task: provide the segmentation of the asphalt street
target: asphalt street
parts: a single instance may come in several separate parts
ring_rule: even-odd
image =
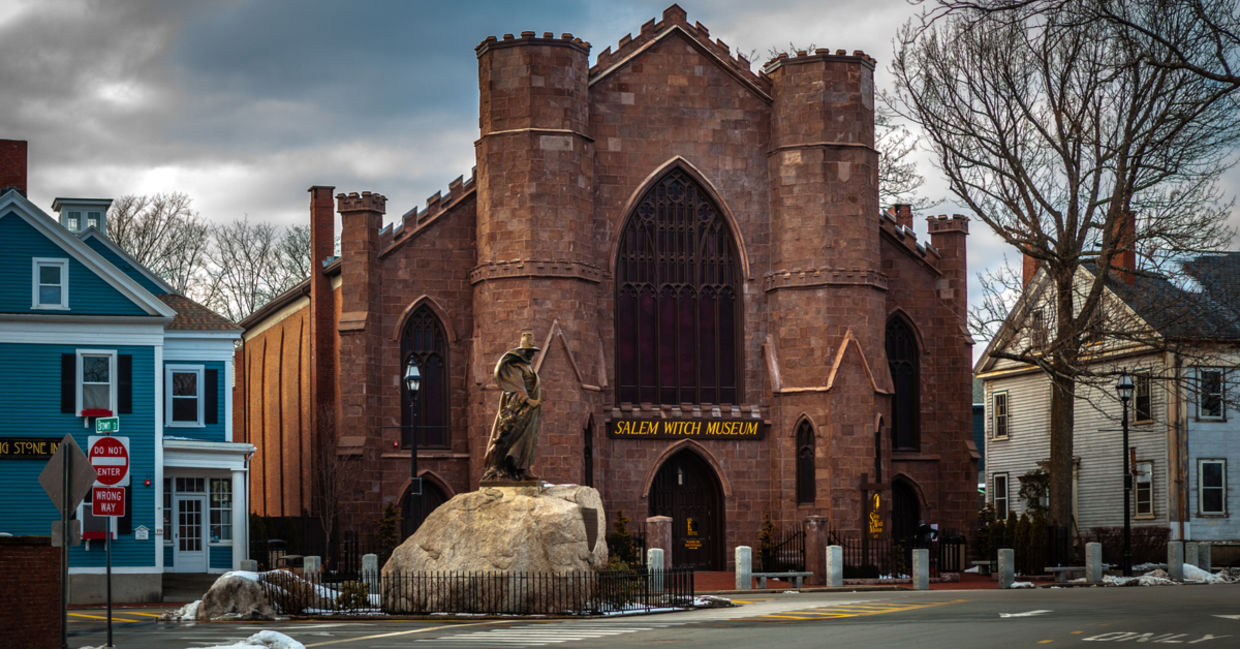
[[[446,648],[471,649],[539,647],[648,649],[653,646],[735,649],[762,647],[792,649],[913,647],[917,649],[968,649],[1168,645],[1224,649],[1240,648],[1240,584],[1120,588],[1047,588],[1000,591],[930,591],[759,593],[732,596],[740,606],[630,617],[551,620],[476,619],[460,620],[309,620],[258,622],[167,623],[155,620],[151,609],[118,610],[113,643],[123,649],[174,649],[229,645],[267,628],[289,635],[307,647],[370,648]],[[99,646],[106,638],[98,610],[72,610],[69,647]]]

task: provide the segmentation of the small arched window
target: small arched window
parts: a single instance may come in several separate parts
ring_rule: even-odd
[[[402,426],[402,442],[404,448],[410,448],[410,433],[416,430],[419,448],[450,448],[448,396],[450,392],[448,365],[448,347],[445,329],[437,316],[428,305],[424,304],[415,310],[406,323],[401,340],[401,373],[411,358],[417,362],[422,376],[421,387],[417,394],[416,414],[411,407],[410,394],[401,383]]]
[[[914,451],[920,449],[919,416],[920,408],[919,389],[920,385],[918,348],[915,336],[910,326],[903,318],[896,316],[890,319],[886,328],[886,351],[894,387],[892,402],[892,430],[893,450]]]
[[[796,434],[796,488],[797,502],[813,504],[815,498],[815,446],[814,431],[808,420],[802,420],[798,427]]]
[[[617,401],[669,404],[688,403],[737,403],[741,395],[740,381],[738,259],[731,231],[720,211],[697,181],[681,169],[672,169],[643,195],[621,232],[615,272],[616,288]]]

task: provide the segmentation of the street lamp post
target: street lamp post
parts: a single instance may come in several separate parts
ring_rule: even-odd
[[[1133,395],[1134,389],[1133,382],[1124,369],[1116,386],[1122,405],[1123,466],[1124,480],[1123,484],[1124,494],[1124,524],[1122,566],[1124,576],[1132,576],[1131,525],[1130,497],[1132,484],[1132,478],[1129,463],[1129,433],[1128,404]]]
[[[414,358],[410,358],[405,369],[403,380],[409,395],[410,415],[408,428],[410,441],[410,453],[411,457],[410,470],[411,481],[409,497],[409,506],[412,515],[415,519],[420,516],[420,497],[422,492],[418,473],[418,444],[416,424],[417,418],[417,399],[421,381],[421,375],[419,366]],[[412,528],[407,530],[406,536],[411,535],[416,529],[416,524],[406,524]]]

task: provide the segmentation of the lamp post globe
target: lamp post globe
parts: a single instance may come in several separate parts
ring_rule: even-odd
[[[1132,482],[1131,471],[1129,464],[1129,432],[1128,405],[1133,396],[1134,390],[1134,382],[1124,369],[1116,385],[1116,389],[1122,403],[1122,430],[1123,442],[1122,446],[1123,462],[1123,495],[1124,517],[1122,561],[1123,575],[1127,577],[1132,575],[1131,529],[1131,513],[1130,502]]]

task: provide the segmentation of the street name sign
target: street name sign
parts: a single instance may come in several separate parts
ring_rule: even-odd
[[[130,462],[128,437],[116,436],[90,436],[88,457],[97,474],[96,486],[109,487],[124,487],[129,485],[129,472]]]
[[[114,416],[110,417],[100,417],[95,419],[95,429],[97,434],[106,434],[119,432],[119,417]]]

